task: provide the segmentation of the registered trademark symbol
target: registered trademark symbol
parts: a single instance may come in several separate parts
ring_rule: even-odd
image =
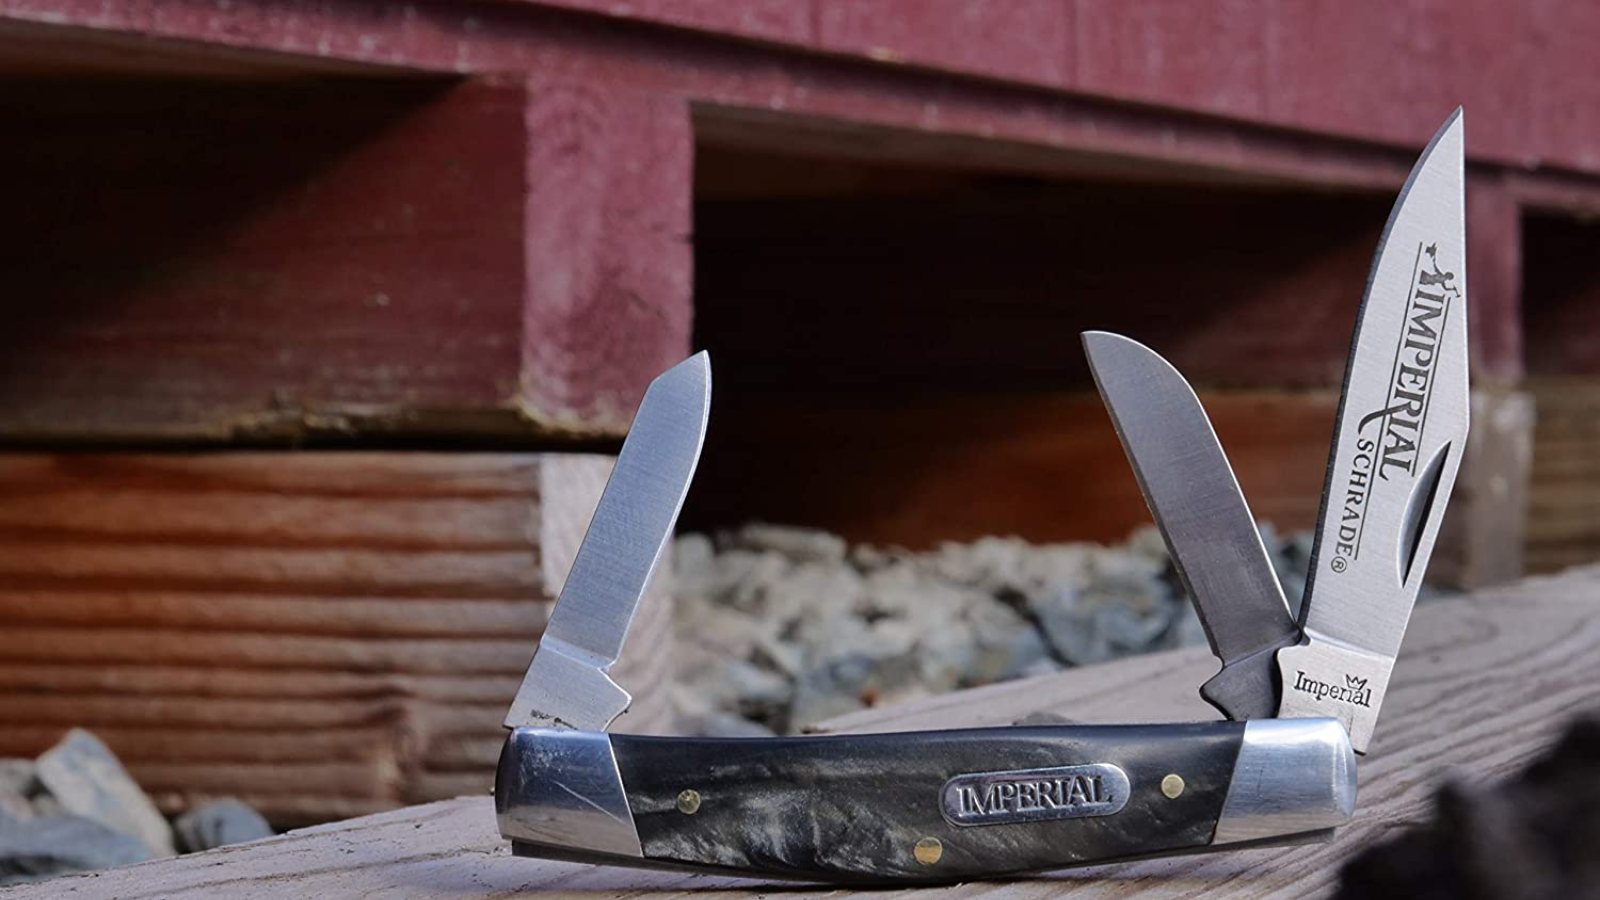
[[[1341,556],[1335,556],[1330,564],[1335,573],[1341,573],[1345,571],[1348,564],[1346,559]]]

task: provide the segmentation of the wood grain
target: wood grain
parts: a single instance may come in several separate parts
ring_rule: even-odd
[[[10,441],[294,440],[376,434],[461,439],[487,433],[533,437],[621,437],[649,379],[688,352],[688,117],[676,100],[547,80],[504,77],[467,82],[350,80],[331,90],[305,83],[116,81],[62,82],[0,90],[0,111],[19,136],[0,145],[0,191],[28,215],[0,220],[0,252],[12,300],[0,307],[0,438]]]
[[[1529,383],[1537,408],[1532,469],[1527,507],[1526,563],[1529,571],[1546,572],[1600,558],[1600,453],[1600,392],[1589,380],[1578,378],[1543,378]]]
[[[969,883],[941,890],[940,897],[1025,897],[1292,898],[1325,896],[1335,888],[1340,864],[1370,845],[1429,818],[1431,793],[1446,779],[1502,779],[1526,764],[1553,740],[1569,715],[1600,707],[1600,622],[1592,614],[1600,569],[1586,569],[1466,597],[1426,603],[1415,615],[1392,682],[1376,742],[1360,765],[1361,791],[1355,820],[1326,845],[1176,858],[1067,871],[1043,877],[997,883]],[[25,900],[70,894],[83,899],[319,896],[324,897],[500,897],[538,892],[542,897],[692,897],[711,889],[726,897],[849,895],[845,891],[514,858],[495,832],[491,800],[470,796],[297,831],[267,841],[0,892],[0,896]],[[1042,709],[1087,722],[1200,720],[1213,716],[1193,690],[1216,666],[1203,648],[1144,656],[1032,680],[1002,684],[852,716],[830,723],[830,730],[860,732],[971,725],[1003,725]]]
[[[34,756],[74,725],[98,731],[164,808],[173,811],[215,794],[242,793],[281,825],[328,820],[488,786],[501,733],[500,719],[519,683],[609,473],[612,458],[591,455],[364,453],[0,455],[0,733],[0,756]],[[640,612],[619,676],[637,692],[629,726],[646,732],[664,725],[670,668],[669,574],[662,574]]]
[[[856,67],[928,74],[930,81],[1004,79],[1041,95],[1064,89],[1201,114],[1235,116],[1283,128],[1395,143],[1421,142],[1455,104],[1477,111],[1469,144],[1474,156],[1516,166],[1535,161],[1595,172],[1594,84],[1569,75],[1583,67],[1598,18],[1586,4],[1467,1],[1454,17],[1429,7],[1368,2],[1327,8],[1312,3],[1264,10],[1246,3],[1175,4],[1153,0],[974,0],[841,2],[837,0],[750,0],[735,5],[705,0],[529,0],[475,3],[466,16],[453,0],[421,2],[405,17],[360,2],[280,10],[267,0],[218,6],[205,0],[168,0],[160,17],[133,3],[108,7],[98,0],[3,0],[0,15],[22,39],[0,50],[0,68],[29,72],[154,70],[193,75],[326,72],[358,65],[472,71],[526,69],[539,33],[570,31],[634,32],[643,40],[711,47],[756,45],[768,60],[834,55]],[[39,31],[81,33],[66,51],[43,58],[29,50]],[[584,51],[584,44],[562,33],[554,39]],[[591,11],[611,18],[578,17],[568,10]]]
[[[1524,553],[1529,540],[1527,529],[1530,487],[1535,457],[1535,397],[1528,392],[1479,389],[1472,391],[1471,426],[1462,465],[1427,574],[1434,583],[1470,588],[1509,582],[1524,574]]]

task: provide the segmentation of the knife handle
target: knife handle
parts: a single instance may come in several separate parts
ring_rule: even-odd
[[[495,796],[500,828],[518,854],[634,866],[662,866],[825,881],[948,881],[1005,875],[1239,844],[1285,843],[1326,837],[1354,811],[1355,759],[1343,728],[1330,718],[1133,726],[1029,727],[771,739],[662,738],[520,727],[508,738],[499,763]]]

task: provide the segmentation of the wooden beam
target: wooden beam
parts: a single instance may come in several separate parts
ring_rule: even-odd
[[[1528,392],[1484,390],[1472,391],[1471,426],[1461,468],[1427,575],[1433,583],[1472,588],[1509,582],[1522,575],[1532,513],[1529,506],[1535,460],[1535,397]],[[1547,567],[1532,571],[1550,571]]]
[[[1588,378],[1561,379],[1551,378],[1532,381],[1529,388],[1537,406],[1532,469],[1527,508],[1527,565],[1530,572],[1548,572],[1595,559],[1600,542],[1600,457],[1594,450],[1600,439],[1600,393]]]
[[[1516,168],[1535,162],[1594,173],[1600,156],[1585,110],[1595,105],[1593,85],[1566,75],[1584,65],[1597,14],[1584,5],[1463,0],[1462,15],[1447,18],[1428,7],[1356,2],[1330,12],[1310,3],[1267,12],[1248,3],[1175,4],[1154,0],[953,0],[935,4],[906,0],[751,0],[734,5],[706,0],[530,0],[476,3],[466,12],[449,0],[416,2],[407,13],[357,2],[282,9],[268,0],[240,0],[224,10],[207,0],[167,0],[159,17],[134,4],[108,6],[97,0],[2,0],[0,17],[23,36],[44,29],[84,32],[100,39],[77,57],[136,55],[133,64],[148,65],[157,47],[171,72],[202,72],[245,60],[251,71],[277,69],[319,71],[342,64],[476,72],[568,65],[546,53],[553,44],[572,54],[594,54],[597,33],[655,44],[704,47],[684,69],[718,70],[723,48],[752,49],[770,63],[785,58],[840,59],[855,68],[912,73],[931,83],[1002,81],[1015,92],[1048,95],[1071,91],[1197,114],[1245,119],[1269,126],[1407,146],[1422,142],[1456,104],[1469,109],[1471,156]],[[637,66],[597,66],[608,78],[635,76]],[[750,97],[760,97],[769,85],[750,83]]]
[[[304,823],[453,794],[469,781],[487,785],[504,711],[519,683],[609,474],[611,457],[581,455],[378,453],[228,453],[200,455],[0,455],[0,659],[0,756],[35,756],[73,725],[94,729],[122,756],[163,808],[174,812],[213,794],[245,793],[276,823]],[[618,674],[637,695],[625,727],[645,732],[670,726],[670,572],[661,572],[643,606]]]
[[[1366,849],[1432,817],[1432,793],[1463,771],[1480,784],[1501,780],[1521,769],[1555,739],[1568,716],[1600,702],[1600,631],[1589,626],[1600,570],[1589,569],[1466,597],[1422,604],[1415,614],[1389,690],[1376,742],[1359,767],[1361,786],[1354,820],[1326,844],[1163,859],[1067,871],[1037,878],[951,886],[940,896],[1052,898],[1065,891],[1088,898],[1225,893],[1240,897],[1325,897],[1335,890],[1340,865]],[[768,895],[786,886],[723,877],[550,862],[513,856],[495,831],[491,799],[476,795],[298,831],[265,841],[9,890],[8,899],[29,900],[65,894],[87,900],[153,895],[180,900],[226,895],[241,900],[296,894],[338,900],[384,893],[484,898],[536,891],[549,897],[701,897],[708,888],[740,900]],[[1212,719],[1216,713],[1195,695],[1195,686],[1214,673],[1217,664],[1202,647],[1151,655],[859,713],[830,723],[827,730],[857,732],[1006,725],[1035,712],[1054,712],[1082,722],[1155,722]]]
[[[366,433],[455,437],[486,433],[544,437],[620,437],[649,379],[688,351],[690,142],[686,110],[680,101],[540,79],[494,78],[465,83],[418,81],[315,83],[19,83],[0,91],[0,109],[16,134],[0,148],[0,188],[11,201],[0,223],[0,253],[14,301],[0,311],[0,440],[21,441],[250,439],[276,441]]]

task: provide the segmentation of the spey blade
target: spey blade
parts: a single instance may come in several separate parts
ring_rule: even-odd
[[[1306,642],[1279,652],[1283,689],[1280,717],[1327,716],[1342,720],[1358,753],[1366,750],[1466,445],[1469,401],[1463,181],[1463,128],[1459,109],[1437,133],[1408,178],[1383,233],[1358,318],[1334,436],[1302,614]]]
[[[1091,331],[1082,335],[1091,370],[1148,505],[1166,543],[1178,573],[1197,610],[1214,654],[1224,663],[1221,671],[1201,687],[1201,696],[1233,720],[1276,716],[1279,703],[1275,652],[1300,641],[1300,629],[1292,617],[1252,515],[1204,409],[1190,385],[1170,363],[1142,344],[1112,333]]]
[[[503,723],[509,728],[532,725],[602,731],[631,704],[631,696],[611,679],[609,670],[619,656],[638,604],[670,538],[698,462],[707,425],[711,384],[708,354],[701,352],[668,370],[653,381],[642,401],[532,661]]]

